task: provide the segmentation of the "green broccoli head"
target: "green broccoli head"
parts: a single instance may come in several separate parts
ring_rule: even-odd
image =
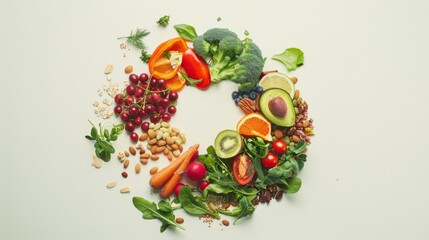
[[[237,34],[227,29],[219,28],[214,28],[207,31],[202,35],[197,37],[193,42],[196,53],[202,56],[211,58],[210,67],[211,80],[215,83],[224,80],[231,80],[240,84],[239,90],[252,89],[256,84],[263,69],[264,63],[261,52],[257,45],[247,38],[243,41],[238,38]]]

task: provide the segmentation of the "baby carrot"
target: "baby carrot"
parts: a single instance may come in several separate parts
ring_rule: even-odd
[[[188,150],[188,151],[181,155],[184,159],[182,163],[179,168],[175,171],[168,181],[165,183],[160,192],[160,196],[164,198],[168,197],[174,189],[176,185],[180,182],[182,175],[186,170],[191,160],[193,155],[198,148],[200,146],[197,144],[193,146]]]
[[[174,174],[185,161],[188,161],[188,165],[194,153],[198,148],[200,144],[196,144],[192,146],[186,151],[186,152],[181,155],[175,160],[170,164],[153,175],[149,183],[152,187],[157,188],[159,188],[165,184]],[[182,172],[187,168],[181,171]]]

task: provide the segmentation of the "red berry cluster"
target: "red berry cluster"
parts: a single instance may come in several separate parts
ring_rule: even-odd
[[[123,92],[116,95],[114,99],[117,104],[114,109],[114,113],[125,123],[125,128],[130,134],[131,140],[136,141],[138,140],[138,135],[134,130],[140,127],[144,133],[147,131],[150,123],[156,123],[161,120],[166,122],[170,121],[172,115],[176,114],[176,107],[174,106],[178,98],[178,94],[175,92],[171,92],[167,87],[166,80],[153,78],[145,73],[138,75],[133,73],[129,75],[129,83]],[[150,121],[145,121],[147,119]]]

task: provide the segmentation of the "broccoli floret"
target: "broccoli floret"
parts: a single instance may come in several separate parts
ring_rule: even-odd
[[[252,88],[256,85],[263,68],[264,63],[260,49],[248,38],[243,41],[239,39],[237,35],[227,29],[217,28],[209,30],[202,35],[197,37],[193,42],[195,51],[201,56],[210,58],[210,73],[212,82],[215,83],[225,80],[231,80],[240,84],[239,90],[244,91],[250,90]]]

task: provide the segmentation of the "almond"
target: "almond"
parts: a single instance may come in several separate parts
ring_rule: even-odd
[[[108,74],[112,73],[113,69],[113,65],[111,64],[109,64],[105,67],[104,74],[108,75],[106,74]]]
[[[131,65],[127,65],[124,70],[125,73],[128,74],[132,72],[133,70],[133,66]]]
[[[137,174],[140,173],[141,169],[141,166],[138,162],[135,166],[135,171]]]
[[[132,146],[129,147],[129,151],[132,155],[136,155],[136,149]]]

